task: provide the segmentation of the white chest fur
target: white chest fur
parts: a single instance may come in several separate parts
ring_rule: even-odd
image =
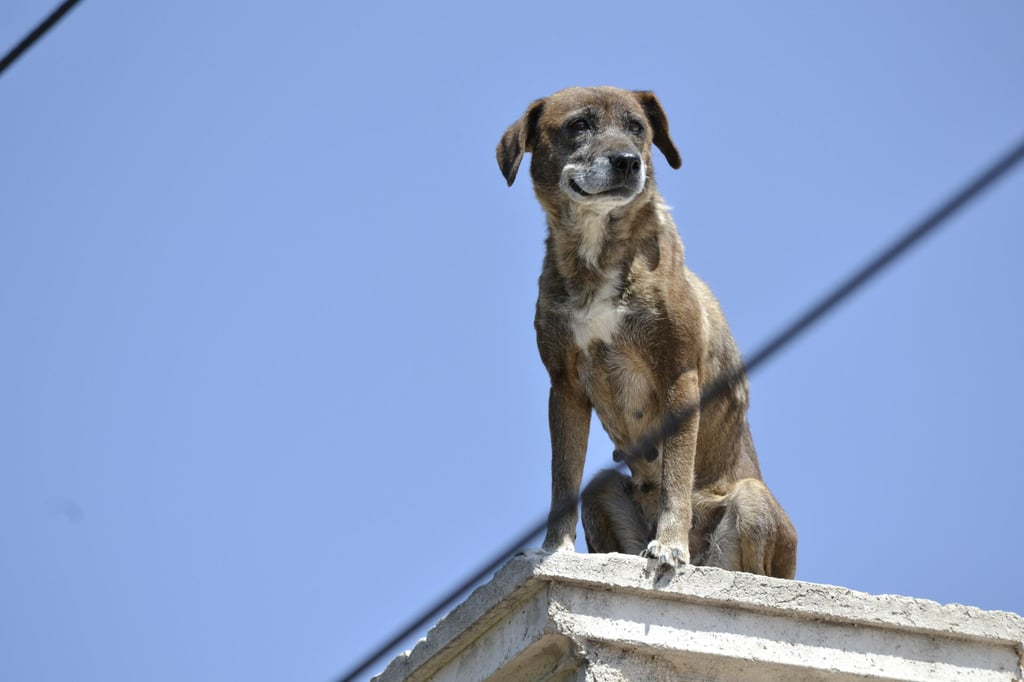
[[[619,300],[618,283],[617,278],[608,278],[588,304],[575,308],[571,315],[571,323],[575,341],[578,348],[585,350],[595,341],[610,343],[618,330],[626,311]]]

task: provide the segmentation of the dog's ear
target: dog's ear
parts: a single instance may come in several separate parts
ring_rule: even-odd
[[[531,104],[521,118],[510,126],[501,138],[496,150],[497,162],[509,186],[513,184],[525,152],[533,152],[537,137],[537,124],[544,105],[545,99],[538,99]]]
[[[652,127],[654,145],[661,151],[672,168],[677,169],[681,166],[682,161],[680,155],[669,134],[668,120],[659,101],[653,92],[647,91],[633,91],[633,94],[644,110],[649,122]]]

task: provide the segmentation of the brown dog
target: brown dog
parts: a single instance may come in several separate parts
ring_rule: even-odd
[[[675,169],[682,164],[661,105],[653,93],[604,87],[567,89],[532,103],[522,117],[505,132],[497,148],[497,163],[510,186],[526,152],[532,152],[530,169],[537,197],[547,216],[548,233],[535,320],[539,350],[551,380],[549,415],[552,445],[552,505],[543,549],[549,551],[574,549],[578,499],[593,408],[616,447],[615,460],[627,459],[633,477],[606,470],[582,494],[584,528],[589,551],[640,553],[670,569],[691,562],[782,577],[795,576],[797,536],[789,518],[763,483],[746,416],[749,391],[740,355],[717,302],[705,284],[685,267],[682,244],[668,210],[655,187],[650,153],[653,143]],[[701,407],[701,393],[724,378],[729,386]],[[645,444],[673,415],[680,425],[657,442]]]

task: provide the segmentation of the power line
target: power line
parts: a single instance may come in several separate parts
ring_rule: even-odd
[[[5,55],[0,61],[0,75],[15,61],[62,18],[80,0],[66,0],[58,7]]]
[[[748,373],[755,370],[918,243],[1020,162],[1024,157],[1024,139],[1009,150],[897,239],[862,266],[785,327],[753,354],[745,365]],[[512,539],[477,570],[440,597],[398,632],[363,658],[337,681],[350,682],[408,637],[418,631],[474,585],[487,577],[508,559],[545,530],[549,516],[556,516],[572,512],[578,502],[578,498],[556,509]],[[678,413],[667,415],[660,426],[638,444],[633,452],[642,452],[675,431],[696,407]],[[702,394],[700,404],[704,405],[728,388],[740,375],[741,370],[724,375]],[[617,470],[625,470],[627,461],[618,463]]]

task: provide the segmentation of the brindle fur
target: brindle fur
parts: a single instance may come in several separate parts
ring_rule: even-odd
[[[592,408],[596,411],[620,458],[627,452],[631,478],[608,469],[582,492],[583,523],[589,551],[640,553],[668,569],[691,562],[782,577],[795,576],[797,537],[789,518],[763,483],[746,416],[749,391],[739,352],[717,302],[706,285],[685,267],[682,242],[654,182],[650,148],[655,145],[675,169],[681,162],[661,106],[654,93],[604,87],[567,89],[532,103],[522,117],[508,128],[497,148],[497,161],[510,186],[526,151],[532,153],[530,169],[537,197],[547,216],[548,233],[535,319],[539,352],[551,379],[549,414],[552,445],[552,507],[543,550],[574,550],[577,518],[575,502],[580,488]],[[634,453],[636,446],[670,414],[687,414],[681,426],[649,452]],[[730,371],[739,376],[722,395],[698,409],[701,392]]]

